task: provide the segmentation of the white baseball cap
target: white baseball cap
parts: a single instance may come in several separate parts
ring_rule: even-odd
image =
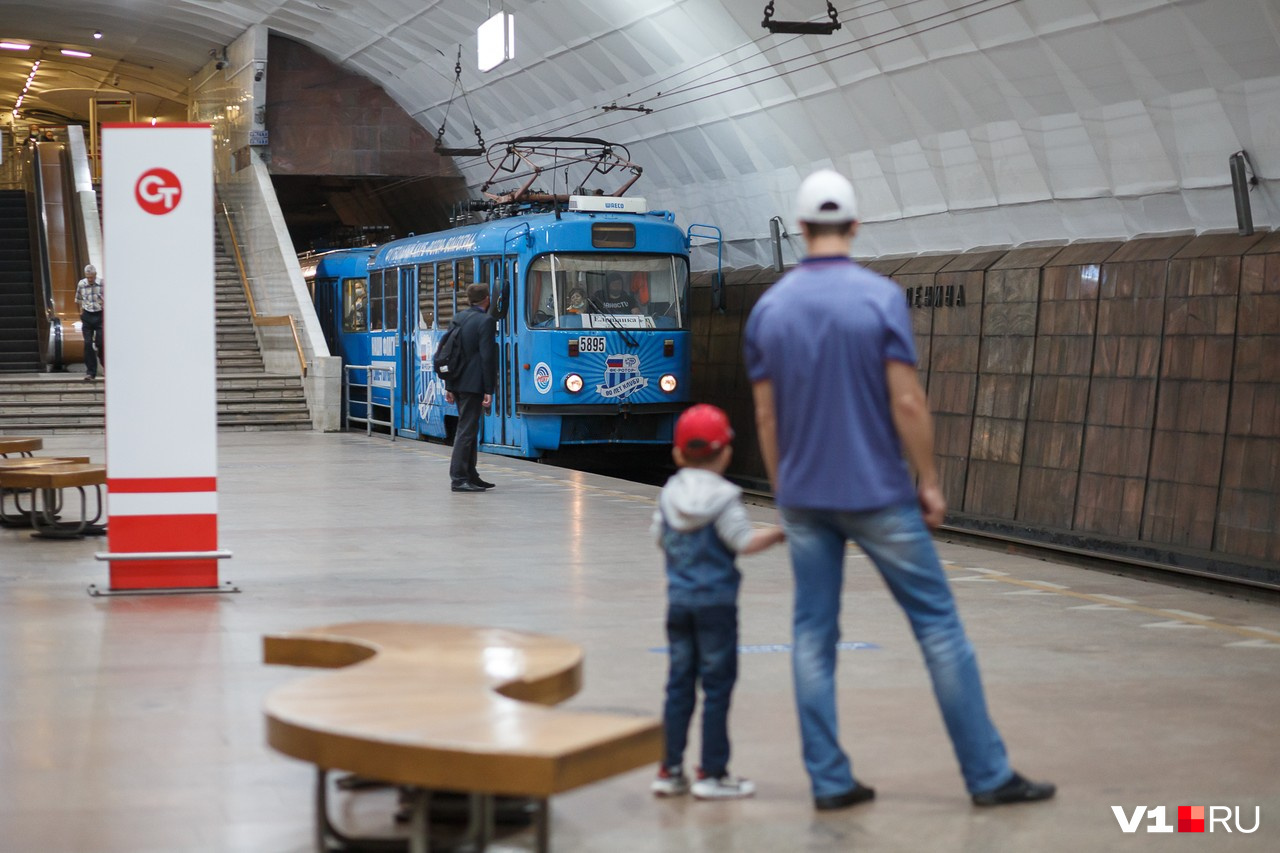
[[[810,174],[802,183],[797,195],[795,214],[797,221],[815,223],[840,223],[854,221],[858,218],[857,203],[853,187],[849,180],[833,170],[825,169]]]

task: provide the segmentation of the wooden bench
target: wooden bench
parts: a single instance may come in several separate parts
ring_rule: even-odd
[[[266,663],[341,669],[279,687],[266,699],[267,741],[274,749],[317,766],[316,818],[318,843],[323,851],[350,842],[329,823],[325,798],[327,770],[340,770],[416,789],[408,848],[416,853],[428,852],[430,791],[461,791],[477,796],[480,805],[479,850],[490,840],[494,796],[527,797],[537,802],[535,821],[538,851],[549,849],[548,797],[662,760],[660,720],[548,708],[574,695],[581,686],[583,653],[577,645],[558,638],[497,629],[405,623],[370,622],[341,624],[263,638]]]
[[[106,484],[106,466],[89,464],[86,457],[71,457],[74,461],[32,458],[16,460],[0,460],[0,516],[9,524],[13,518],[4,511],[6,492],[15,492],[15,506],[22,515],[17,492],[30,491],[30,504],[24,519],[36,531],[31,535],[46,538],[78,538],[88,535],[103,535],[107,529],[97,524],[103,513],[102,487]],[[80,518],[78,522],[62,522],[57,519],[62,506],[62,491],[74,487],[80,494]],[[96,513],[92,519],[88,518],[85,487],[94,487],[96,498]]]
[[[31,528],[30,503],[26,509],[22,505],[22,500],[25,495],[30,502],[33,495],[32,490],[23,488],[11,488],[0,486],[0,527]],[[89,463],[89,457],[37,457],[29,455],[0,458],[0,480],[5,472],[23,471],[36,467],[73,463]],[[8,498],[11,494],[13,498],[14,510],[11,514],[8,509]],[[61,508],[55,506],[54,513],[59,512]]]
[[[44,441],[39,437],[9,436],[0,436],[0,458],[4,458],[12,454],[18,454],[24,457],[30,457],[34,451],[42,449]]]

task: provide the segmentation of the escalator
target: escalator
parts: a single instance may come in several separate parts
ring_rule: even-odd
[[[75,290],[83,265],[91,262],[87,232],[99,229],[98,211],[93,203],[82,211],[83,196],[92,196],[92,191],[81,193],[81,183],[87,184],[87,160],[83,155],[83,138],[78,127],[68,129],[69,143],[41,142],[24,154],[24,189],[0,192],[0,372],[59,371],[82,360],[83,348]],[[72,165],[77,151],[84,168]],[[86,180],[77,181],[78,172],[84,172]]]
[[[22,190],[2,190],[0,194],[0,373],[40,371],[42,367],[37,331],[38,327],[30,228],[27,206],[27,194]]]
[[[85,213],[97,223],[96,203],[88,212],[81,210],[72,153],[78,146],[87,180],[87,159],[84,155],[83,136],[70,133],[81,128],[71,127],[68,144],[43,142],[36,145],[35,158],[28,187],[34,206],[36,279],[41,288],[37,293],[37,334],[41,343],[43,363],[48,370],[63,370],[67,364],[80,363],[83,358],[83,343],[79,325],[79,309],[75,302],[75,291],[83,265],[91,262],[86,238]]]

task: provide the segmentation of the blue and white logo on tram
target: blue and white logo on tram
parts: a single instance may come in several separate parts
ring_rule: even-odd
[[[541,394],[545,394],[549,393],[553,380],[552,370],[546,362],[539,362],[534,369],[534,382],[536,390]]]
[[[607,355],[604,383],[596,387],[597,394],[607,398],[623,396],[648,386],[648,379],[640,375],[640,361],[639,356],[632,354]]]

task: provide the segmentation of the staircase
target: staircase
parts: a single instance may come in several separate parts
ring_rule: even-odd
[[[217,233],[215,254],[215,298],[218,417],[219,428],[225,430],[311,430],[311,420],[300,377],[266,374],[248,306],[233,256]]]
[[[36,323],[36,305],[33,287],[33,268],[25,193],[21,190],[0,191],[0,373],[29,372],[41,370]]]
[[[220,431],[310,430],[312,426],[301,381],[298,377],[266,374],[235,263],[219,240],[215,255],[216,277],[217,418]],[[103,381],[85,382],[82,373],[0,375],[0,434],[99,433],[103,431],[105,390]]]

